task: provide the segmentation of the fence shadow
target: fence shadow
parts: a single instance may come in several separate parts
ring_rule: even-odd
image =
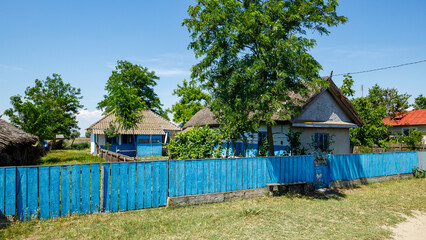
[[[332,199],[336,200],[340,200],[347,197],[347,195],[341,191],[334,189],[320,190],[316,190],[312,188],[306,189],[300,188],[296,188],[290,189],[292,188],[288,188],[284,189],[281,189],[277,191],[274,192],[274,196],[283,196],[290,199],[301,198],[311,200],[317,199],[326,200]]]
[[[6,228],[9,224],[13,222],[10,218],[10,217],[1,216],[0,219],[0,229],[2,229]],[[0,214],[2,214],[1,212]]]

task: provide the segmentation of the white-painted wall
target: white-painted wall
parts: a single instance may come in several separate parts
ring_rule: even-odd
[[[330,147],[333,151],[333,154],[351,154],[350,148],[350,144],[349,129],[339,128],[292,128],[296,131],[301,131],[303,132],[300,137],[301,144],[308,150],[308,154],[312,154],[313,150],[311,146],[312,144],[312,139],[316,133],[328,133],[330,137],[331,135],[334,142]]]
[[[94,154],[95,152],[96,145],[95,142],[95,135],[92,131],[90,136],[91,146],[91,154]]]

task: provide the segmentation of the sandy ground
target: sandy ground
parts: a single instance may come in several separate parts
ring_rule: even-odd
[[[393,239],[398,240],[425,240],[426,238],[426,213],[424,212],[414,211],[412,217],[404,216],[408,219],[407,220],[396,225],[395,227],[389,228],[393,233]]]

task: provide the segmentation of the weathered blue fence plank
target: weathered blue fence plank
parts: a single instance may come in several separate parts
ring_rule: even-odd
[[[105,163],[103,163],[104,175],[104,183],[103,189],[104,193],[103,206],[105,212],[109,212],[111,211],[110,206],[110,188],[111,170],[111,164]]]
[[[128,164],[128,209],[130,210],[134,210],[136,205],[136,201],[135,199],[136,195],[135,190],[136,192],[136,164],[135,162],[131,162],[129,163]]]
[[[158,161],[156,161],[152,163],[152,207],[158,207],[159,205],[160,186],[160,166]]]
[[[145,175],[144,184],[144,208],[151,208],[152,204],[151,198],[152,190],[152,162],[146,162],[145,164],[145,168],[144,177]]]
[[[168,161],[164,161],[160,162],[160,206],[164,206],[167,204],[168,190],[169,189],[168,182],[168,176],[169,178],[168,169]]]
[[[0,217],[4,217],[6,215],[5,212],[5,201],[6,185],[6,181],[5,168],[0,168]]]
[[[185,161],[183,160],[179,160],[181,161],[177,161],[176,167],[177,171],[177,189],[176,187],[177,192],[177,196],[184,196],[185,194]]]
[[[221,178],[220,187],[220,192],[226,192],[227,190],[227,175],[226,177],[227,169],[227,163],[225,159],[221,159],[223,160],[220,160],[220,180]]]
[[[72,214],[79,214],[81,210],[81,195],[80,197],[81,189],[81,179],[80,181],[81,175],[81,165],[72,165],[71,168],[71,182],[72,186],[71,187],[72,191],[71,204]]]
[[[58,166],[53,166],[55,167],[50,167],[50,177],[49,181],[50,185],[50,217],[56,217],[60,215],[60,191],[59,193],[60,185],[60,167]]]
[[[191,195],[192,193],[192,160],[185,160],[184,163],[184,181],[185,189],[182,196],[185,195]]]
[[[126,211],[127,209],[127,193],[128,185],[127,187],[128,169],[128,163],[119,163],[119,210],[122,211]]]
[[[70,193],[71,189],[70,180],[70,166],[68,165],[64,165],[62,166],[61,167],[61,173],[60,171],[61,177],[61,183],[60,196],[61,206],[60,215],[62,216],[66,216],[70,215],[71,211],[70,206]]]
[[[137,173],[136,180],[136,208],[138,209],[142,209],[144,206],[144,197],[143,193],[144,185],[144,164],[143,162],[140,162],[136,163],[136,169]]]
[[[91,184],[90,179],[91,178],[90,173],[90,167],[92,167],[88,164],[84,164],[83,166],[82,164],[81,175],[81,180],[82,178],[81,187],[82,185],[81,192],[81,212],[82,214],[86,214],[90,213],[90,188]]]
[[[39,202],[38,199],[38,183],[39,185],[38,176],[38,167],[29,167],[28,170],[28,217],[32,219],[37,219],[38,217]]]
[[[100,164],[98,163],[93,163],[95,164],[91,164],[91,178],[90,176],[91,182],[91,212],[92,212],[96,213],[101,211],[100,206]]]
[[[38,194],[39,202],[39,218],[42,219],[48,219],[49,217],[49,167],[39,167],[38,170],[38,175],[39,183],[38,190],[39,196]]]
[[[197,174],[197,194],[203,194],[204,192],[204,180],[203,165],[203,161],[199,160],[197,162],[196,160]]]
[[[17,216],[20,221],[26,220],[27,216],[27,168],[25,167],[19,167],[21,168],[17,168],[17,180],[16,189],[17,207],[16,205],[17,211]]]
[[[111,181],[110,186],[111,184],[110,203],[110,211],[113,212],[117,212],[118,210],[119,201],[118,197],[119,189],[119,163],[111,163]]]

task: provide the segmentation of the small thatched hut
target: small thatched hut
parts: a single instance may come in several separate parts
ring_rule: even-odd
[[[38,142],[38,137],[27,133],[15,127],[9,123],[2,119],[0,119],[0,166],[27,165],[31,165],[36,162],[40,155],[40,148],[34,145]]]

